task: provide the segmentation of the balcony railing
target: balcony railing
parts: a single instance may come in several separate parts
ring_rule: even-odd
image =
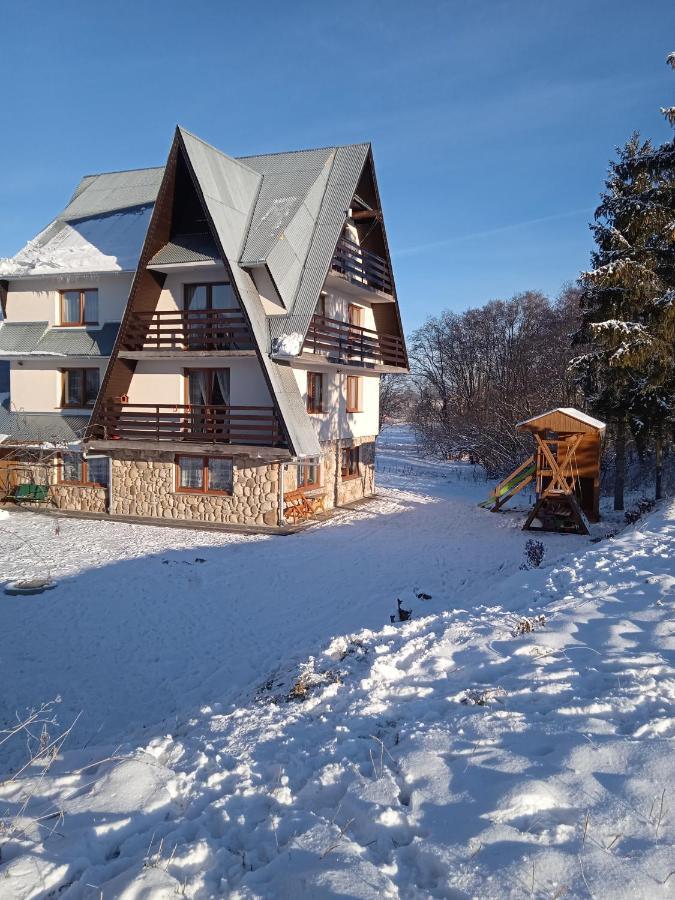
[[[208,405],[133,404],[114,401],[104,401],[99,422],[89,428],[89,439],[221,443],[269,446],[275,447],[285,444],[277,416],[273,407]]]
[[[124,350],[249,350],[254,348],[248,324],[240,310],[192,310],[161,310],[153,313],[134,313],[125,331]]]
[[[351,363],[375,366],[382,365],[406,369],[407,363],[403,342],[399,337],[378,332],[367,328],[317,314],[312,319],[302,350],[324,355],[343,363]]]
[[[331,268],[352,282],[361,286],[367,290],[373,290],[391,295],[393,291],[390,271],[386,260],[376,254],[363,249],[357,244],[343,236],[339,241],[332,261]]]

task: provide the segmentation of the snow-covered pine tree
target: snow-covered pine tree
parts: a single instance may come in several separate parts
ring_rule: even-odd
[[[651,142],[643,141],[636,132],[623,147],[617,149],[617,159],[610,162],[608,175],[592,228],[596,246],[591,258],[593,268],[579,277],[581,316],[581,324],[573,342],[585,351],[570,363],[576,381],[592,411],[613,423],[616,450],[615,465],[614,509],[621,510],[624,505],[626,427],[634,412],[633,403],[641,388],[645,363],[649,356],[653,338],[643,322],[643,312],[647,303],[661,293],[661,283],[654,269],[650,238],[655,226],[650,220],[653,211],[643,208],[641,199],[651,187],[651,174],[647,169],[633,173],[629,163],[653,152]]]
[[[659,500],[662,495],[662,462],[664,441],[672,440],[675,427],[675,139],[655,148],[645,148],[633,158],[625,161],[621,174],[642,186],[642,191],[635,199],[637,208],[635,213],[651,231],[647,238],[651,256],[651,265],[658,289],[645,305],[642,314],[642,321],[650,336],[648,351],[642,361],[642,379],[631,403],[635,415],[632,421],[636,427],[636,437],[643,444],[654,442],[656,469],[655,497]],[[661,109],[668,123],[675,129],[675,106]],[[667,62],[675,71],[675,52],[667,57]]]

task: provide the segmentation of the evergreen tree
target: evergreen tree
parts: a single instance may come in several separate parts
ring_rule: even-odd
[[[656,460],[656,498],[661,497],[661,465],[664,436],[673,432],[675,392],[675,140],[656,148],[635,133],[624,147],[618,150],[618,159],[611,163],[605,190],[592,227],[597,248],[592,257],[593,270],[580,276],[582,323],[574,342],[587,344],[586,351],[573,362],[577,380],[594,411],[614,421],[616,443],[615,509],[623,509],[626,428],[628,423],[642,448],[653,440]],[[675,107],[661,110],[675,128]],[[675,54],[670,55],[667,62],[675,69]]]
[[[644,364],[643,380],[633,400],[637,415],[635,419],[636,436],[643,445],[653,441],[655,453],[656,473],[655,495],[658,500],[662,495],[662,462],[664,442],[672,438],[675,425],[675,140],[671,140],[650,152],[644,152],[626,163],[626,176],[642,179],[645,189],[638,199],[641,215],[647,217],[653,228],[650,238],[653,268],[658,278],[660,290],[644,308],[644,322],[652,338],[650,353]],[[669,124],[675,129],[675,106],[661,110]],[[675,52],[667,58],[667,62],[675,71]]]
[[[583,392],[592,411],[613,424],[616,450],[614,508],[622,510],[625,478],[625,448],[627,424],[633,413],[633,400],[638,394],[642,375],[640,363],[648,353],[650,337],[641,320],[641,312],[645,303],[658,292],[651,266],[644,218],[638,214],[635,201],[647,190],[649,174],[641,171],[635,178],[627,169],[625,164],[652,150],[650,141],[642,142],[635,133],[624,147],[617,149],[617,159],[611,162],[608,175],[592,229],[596,246],[591,258],[593,268],[579,277],[581,316],[580,328],[574,339],[575,345],[583,345],[585,351],[571,362],[576,382]]]

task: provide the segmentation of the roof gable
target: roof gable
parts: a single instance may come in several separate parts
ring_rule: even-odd
[[[532,430],[549,429],[555,431],[563,431],[568,428],[582,432],[604,432],[606,428],[605,423],[579,410],[569,407],[558,407],[532,417],[517,424],[516,429],[521,430]]]
[[[259,358],[271,392],[276,402],[292,452],[298,456],[317,456],[321,452],[317,436],[306,412],[295,377],[289,369],[276,363],[269,356],[270,347],[266,316],[257,290],[249,273],[237,263],[257,196],[261,176],[179,128],[177,132],[210,219],[214,235],[222,250],[224,263],[230,270],[233,283],[255,338]]]

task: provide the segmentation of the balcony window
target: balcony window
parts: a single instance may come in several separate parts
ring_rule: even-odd
[[[67,484],[108,487],[109,465],[107,457],[92,457],[86,460],[81,453],[65,453],[61,455],[60,483]]]
[[[348,320],[350,325],[357,327],[363,327],[364,323],[364,308],[354,304],[349,304],[348,309]]]
[[[99,388],[100,373],[98,368],[75,368],[63,370],[63,386],[62,407],[81,408],[94,405],[98,394]]]
[[[86,290],[70,290],[61,292],[61,326],[81,326],[98,324],[98,289],[88,289]]]
[[[227,283],[212,283],[208,284],[185,284],[184,305],[185,310],[215,310],[238,309],[238,303],[231,285]]]
[[[359,446],[355,447],[342,449],[341,466],[341,474],[342,480],[348,480],[359,476]]]
[[[230,459],[212,457],[178,456],[176,460],[177,474],[177,490],[181,492],[196,493],[210,493],[231,494],[233,484],[233,465]]]
[[[323,412],[323,376],[321,373],[307,372],[307,412],[315,414]]]
[[[347,376],[346,383],[346,411],[350,413],[362,412],[362,378],[357,376]]]

